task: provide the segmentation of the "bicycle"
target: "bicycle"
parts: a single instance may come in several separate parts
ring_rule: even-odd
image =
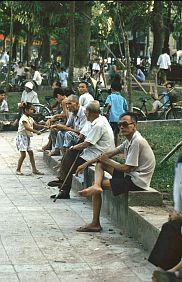
[[[48,118],[50,118],[55,114],[50,101],[55,98],[51,97],[53,96],[46,96],[44,97],[45,101],[45,104],[35,103],[33,103],[34,108],[35,110],[32,117],[34,118],[34,119],[37,123],[41,122],[45,122]]]
[[[146,103],[149,98],[143,97],[140,98],[142,104],[140,108],[136,107],[133,107],[133,111],[134,113],[137,117],[139,121],[146,120],[155,120],[166,119],[164,120],[173,119],[182,119],[182,107],[177,105],[176,103],[173,103],[172,98],[171,100],[169,96],[169,100],[160,107],[159,107],[157,112],[148,112],[147,108]]]

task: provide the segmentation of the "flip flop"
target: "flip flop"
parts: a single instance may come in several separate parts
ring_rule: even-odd
[[[102,227],[94,228],[93,228],[86,226],[82,226],[84,227],[79,227],[79,228],[75,230],[78,232],[101,232],[102,231]]]
[[[153,272],[153,276],[158,280],[156,281],[165,282],[175,282],[178,278],[176,277],[174,272],[170,272],[161,270],[157,270]]]
[[[44,175],[44,173],[39,171],[40,170],[36,170],[36,171],[31,172],[36,175]]]
[[[16,175],[25,175],[20,171],[16,171]]]

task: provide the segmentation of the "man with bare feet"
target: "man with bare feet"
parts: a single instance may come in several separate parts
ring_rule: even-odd
[[[86,167],[95,161],[96,162],[95,177],[95,181],[92,186],[78,192],[79,195],[85,197],[92,196],[93,202],[93,218],[91,224],[79,228],[77,231],[84,232],[98,232],[102,230],[100,223],[101,197],[102,189],[111,189],[114,196],[116,196],[122,193],[128,193],[128,191],[141,190],[149,187],[155,166],[155,157],[151,148],[147,141],[145,140],[137,130],[137,121],[135,115],[131,112],[127,112],[120,116],[120,121],[118,125],[122,134],[126,139],[123,143],[112,151],[101,154],[94,160],[88,161],[77,168],[76,175],[83,171]],[[121,164],[111,159],[114,156],[119,154],[124,154],[125,163]],[[105,170],[112,175],[112,180],[103,180]]]

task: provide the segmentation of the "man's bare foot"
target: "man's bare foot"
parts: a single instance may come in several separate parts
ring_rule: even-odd
[[[86,225],[78,228],[77,230],[76,228],[76,231],[81,232],[100,232],[102,229],[103,228],[99,225],[101,224],[95,225],[91,223],[91,224]]]
[[[95,184],[87,188],[82,190],[83,191],[78,191],[78,193],[80,196],[84,196],[85,197],[94,195],[99,194],[101,194],[103,190],[102,189],[99,185]]]

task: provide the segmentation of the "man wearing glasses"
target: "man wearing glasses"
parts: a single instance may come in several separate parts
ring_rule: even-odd
[[[96,162],[95,181],[92,186],[77,192],[81,196],[93,196],[93,218],[91,224],[79,228],[77,231],[84,232],[98,232],[102,230],[99,218],[101,207],[101,194],[104,189],[111,189],[114,196],[124,193],[128,193],[128,191],[142,190],[148,188],[155,168],[155,157],[151,148],[147,141],[145,140],[137,130],[137,121],[135,115],[131,112],[127,112],[120,116],[119,126],[122,135],[126,137],[126,140],[119,146],[112,151],[100,155],[94,160],[89,161],[79,166],[76,172],[76,175],[84,170],[87,166]],[[124,156],[125,163],[121,164],[110,158],[122,153]],[[105,170],[112,175],[112,179],[108,180],[103,180]]]

